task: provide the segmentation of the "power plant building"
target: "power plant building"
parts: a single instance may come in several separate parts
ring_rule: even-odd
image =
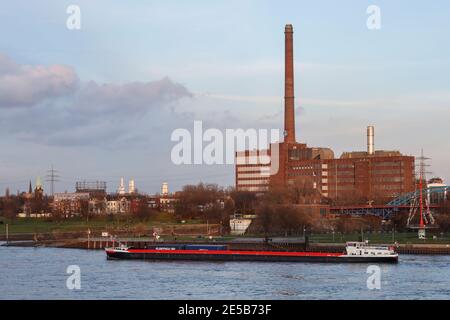
[[[411,156],[404,156],[398,151],[375,151],[375,130],[373,126],[367,127],[367,151],[359,152],[344,152],[340,158],[335,158],[334,152],[328,148],[312,148],[296,141],[295,126],[294,66],[293,55],[293,25],[285,25],[285,82],[284,141],[277,144],[271,144],[270,150],[260,150],[236,152],[236,189],[240,191],[265,192],[271,187],[293,185],[297,183],[308,183],[320,192],[323,197],[335,200],[342,198],[352,198],[354,202],[366,202],[371,200],[392,198],[404,193],[415,191],[415,158]],[[262,153],[266,158],[263,162],[261,157],[253,159]]]

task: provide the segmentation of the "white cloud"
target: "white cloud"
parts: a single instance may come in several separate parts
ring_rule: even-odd
[[[172,111],[170,107],[183,97],[192,97],[187,88],[166,78],[157,81],[101,84],[93,81],[85,82],[79,81],[77,75],[71,68],[57,65],[48,67],[20,65],[0,54],[0,107],[6,107],[0,120],[0,131],[12,138],[13,136],[22,141],[29,141],[41,144],[54,145],[98,145],[125,142],[142,141],[143,134],[149,139],[152,126],[159,126],[162,119],[170,118]],[[142,123],[145,118],[148,123]],[[144,128],[148,134],[143,133]]]
[[[33,106],[45,100],[69,94],[73,92],[76,88],[78,83],[78,77],[72,68],[61,65],[43,66],[19,65],[4,55],[0,54],[0,108],[16,107],[17,106],[25,107]]]

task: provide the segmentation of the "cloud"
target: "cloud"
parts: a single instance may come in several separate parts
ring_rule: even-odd
[[[176,103],[183,98],[188,98],[193,96],[186,87],[174,82],[167,77],[156,81],[122,83],[98,83],[94,81],[81,82],[72,68],[56,65],[50,67],[21,65],[0,54],[0,107],[4,108],[3,115],[0,119],[1,130],[9,137],[14,136],[20,140],[42,144],[62,146],[87,145],[105,145],[126,144],[151,140],[153,130],[161,130],[160,126],[171,119]]]
[[[74,98],[73,108],[78,112],[91,115],[94,114],[121,114],[125,113],[128,115],[133,114],[137,114],[141,115],[156,107],[160,107],[182,98],[191,96],[190,92],[183,86],[172,81],[167,77],[160,80],[151,82],[135,82],[123,84],[101,84],[91,81],[83,85],[77,93]]]
[[[76,90],[79,81],[75,72],[72,68],[61,65],[41,66],[23,65],[19,65],[3,54],[0,54],[0,108],[21,107],[30,107],[46,100],[70,94]]]

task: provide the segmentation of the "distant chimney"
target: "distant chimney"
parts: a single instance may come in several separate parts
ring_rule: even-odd
[[[367,129],[367,151],[368,155],[373,155],[375,151],[374,148],[374,126],[368,126]]]
[[[295,114],[294,91],[294,72],[293,49],[293,27],[290,23],[285,26],[285,112],[285,120],[284,127],[285,131],[284,135],[284,142],[289,143],[296,143],[295,130]]]

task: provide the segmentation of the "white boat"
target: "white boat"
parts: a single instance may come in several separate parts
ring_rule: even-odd
[[[358,257],[369,258],[374,258],[372,257],[380,258],[380,260],[386,259],[391,260],[398,260],[398,254],[395,250],[395,246],[373,246],[369,245],[368,241],[363,242],[347,242],[346,244],[345,255],[342,257],[354,258]]]

